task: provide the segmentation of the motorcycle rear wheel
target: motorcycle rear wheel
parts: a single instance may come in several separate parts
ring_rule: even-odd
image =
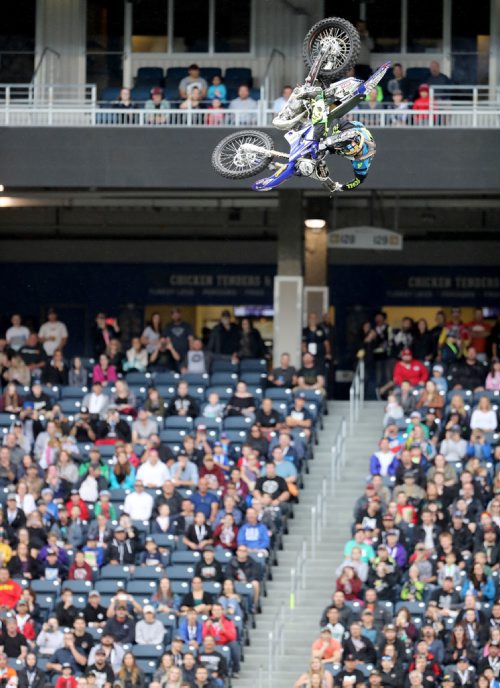
[[[216,172],[226,178],[237,180],[251,177],[257,175],[268,167],[272,154],[266,155],[252,152],[246,153],[240,150],[242,144],[249,143],[271,151],[274,146],[272,139],[265,133],[255,130],[243,130],[230,135],[221,140],[214,149],[212,156],[212,165]]]
[[[318,22],[311,28],[304,39],[303,50],[304,61],[310,70],[319,53],[320,49],[325,42],[331,44],[332,50],[327,56],[319,72],[319,77],[331,79],[342,76],[351,67],[355,65],[360,51],[360,37],[356,28],[347,20],[336,17],[329,17]]]

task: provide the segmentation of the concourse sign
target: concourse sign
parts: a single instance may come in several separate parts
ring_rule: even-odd
[[[400,251],[403,247],[403,239],[402,235],[396,232],[382,228],[365,226],[342,228],[328,233],[328,247],[332,249],[358,249],[367,250]]]

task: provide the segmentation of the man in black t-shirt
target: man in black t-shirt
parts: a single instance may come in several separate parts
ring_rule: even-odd
[[[344,682],[346,678],[351,678],[353,688],[364,683],[364,674],[360,670],[356,668],[356,660],[355,656],[351,654],[347,654],[343,659],[343,669],[334,677],[334,686],[344,687],[345,683]]]
[[[212,679],[225,679],[227,675],[227,664],[225,658],[215,650],[215,641],[213,637],[209,635],[207,635],[204,640],[203,648],[200,651],[198,655],[198,660],[201,665],[207,668],[209,674]]]
[[[31,333],[26,342],[19,350],[19,354],[31,372],[32,379],[40,377],[42,370],[46,365],[47,359],[45,352],[42,346],[39,342],[37,334]]]
[[[303,328],[302,335],[302,349],[303,353],[309,352],[315,359],[321,369],[323,369],[325,359],[330,357],[330,343],[327,338],[326,334],[321,324],[318,324],[318,319],[316,313],[310,313],[308,317],[308,322],[307,326]]]
[[[314,357],[309,353],[304,353],[302,360],[302,366],[298,373],[298,388],[305,390],[320,390],[324,395],[324,387],[325,381],[323,375],[319,373],[318,368],[315,363]]]
[[[6,619],[3,625],[2,632],[0,638],[0,646],[9,659],[16,659],[27,652],[28,646],[26,638],[17,630],[17,621],[15,616],[11,616]]]
[[[188,385],[184,380],[178,383],[177,393],[169,403],[167,413],[171,416],[182,416],[195,418],[198,414],[198,405],[194,398],[188,394]]]
[[[268,398],[264,398],[259,409],[257,410],[256,414],[255,421],[260,427],[268,429],[275,429],[283,420],[279,412],[274,409],[272,400]]]
[[[107,661],[105,652],[103,648],[100,647],[95,650],[94,664],[87,667],[87,672],[91,672],[95,674],[97,688],[103,688],[106,683],[111,684],[113,683],[115,676],[113,671],[108,661]]]
[[[268,494],[271,498],[273,506],[279,506],[282,514],[285,515],[289,513],[289,506],[287,503],[290,497],[286,480],[276,474],[276,468],[273,462],[268,462],[265,466],[265,475],[261,477],[256,481],[255,488],[255,492],[259,494]]]
[[[88,657],[91,650],[94,644],[94,640],[92,635],[86,631],[86,621],[84,612],[80,611],[77,614],[73,623],[74,637],[75,646],[79,652]]]
[[[229,563],[225,572],[226,578],[242,583],[250,583],[253,588],[253,600],[254,610],[257,609],[260,592],[260,581],[262,577],[262,569],[259,564],[249,557],[248,548],[246,545],[239,545],[236,554]]]

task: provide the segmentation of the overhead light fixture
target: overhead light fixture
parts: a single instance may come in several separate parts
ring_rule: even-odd
[[[5,188],[3,184],[0,184],[0,193],[4,192]]]
[[[305,226],[309,229],[319,231],[325,228],[326,224],[326,221],[322,219],[306,219],[305,222]]]

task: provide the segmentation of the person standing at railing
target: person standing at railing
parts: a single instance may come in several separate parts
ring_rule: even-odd
[[[235,113],[235,123],[239,126],[255,126],[257,123],[257,101],[250,97],[250,88],[246,85],[241,85],[238,89],[238,97],[230,102],[229,109],[230,110]]]
[[[145,110],[153,112],[153,110],[155,114],[148,115],[146,120],[148,124],[155,125],[163,125],[168,123],[168,117],[165,113],[161,113],[161,111],[170,110],[170,103],[163,98],[163,90],[159,87],[153,87],[151,90],[151,99],[145,103]]]
[[[444,86],[451,85],[452,83],[451,79],[446,75],[441,72],[439,61],[433,60],[429,66],[429,71],[430,73],[427,82],[429,86]]]

